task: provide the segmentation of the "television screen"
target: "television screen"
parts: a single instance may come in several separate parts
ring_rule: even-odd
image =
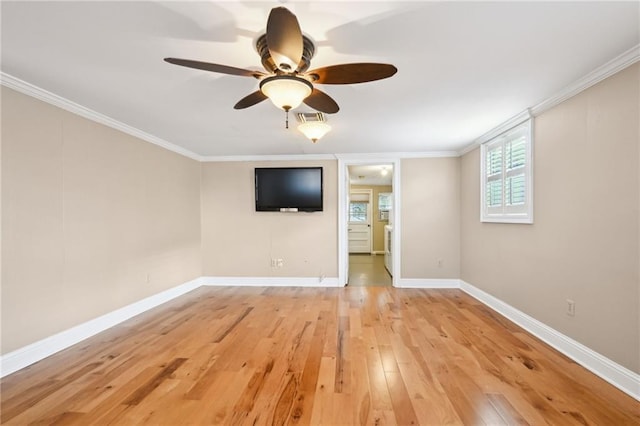
[[[256,211],[301,211],[310,212],[323,210],[323,172],[322,167],[283,167],[281,168],[255,168],[255,195]]]

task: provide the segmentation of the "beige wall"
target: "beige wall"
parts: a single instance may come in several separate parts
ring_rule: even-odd
[[[401,264],[402,278],[453,279],[460,277],[460,158],[426,158],[424,159],[405,159],[401,161],[401,229],[402,235]]]
[[[392,185],[351,185],[351,189],[368,189],[372,191],[372,203],[373,209],[371,213],[372,214],[373,242],[373,251],[378,252],[384,252],[384,226],[388,224],[388,220],[380,220],[379,217],[378,194],[383,193],[392,193]]]
[[[337,277],[338,242],[337,235],[337,161],[307,161],[285,162],[270,161],[266,162],[228,162],[208,163],[202,164],[202,251],[204,276],[262,277],[321,277]],[[287,166],[322,166],[324,191],[323,212],[303,213],[256,212],[254,197],[254,167],[283,167]],[[271,268],[271,258],[284,260],[283,268]]]
[[[534,171],[534,225],[492,224],[479,222],[479,149],[462,157],[462,279],[504,301],[635,372],[640,372],[640,348],[639,289],[640,285],[639,216],[640,197],[639,158],[640,133],[639,86],[640,65],[636,64],[535,118]],[[576,317],[566,316],[566,298],[575,300]]]
[[[197,162],[6,88],[2,87],[2,353],[6,353],[167,289],[201,276],[200,245],[200,166]]]
[[[2,354],[199,276],[290,277],[337,277],[337,161],[199,163],[2,87],[2,292]],[[461,278],[636,372],[640,372],[640,165],[639,81],[640,65],[635,65],[535,118],[535,223],[531,225],[484,224],[479,222],[479,150],[458,158],[403,159],[401,163],[402,278]],[[254,211],[253,167],[324,166],[324,212],[289,214]],[[565,315],[567,297],[576,301],[576,317]],[[283,258],[284,268],[271,268],[271,258]]]

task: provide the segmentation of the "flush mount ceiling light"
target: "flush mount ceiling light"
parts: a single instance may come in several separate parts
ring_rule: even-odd
[[[309,122],[301,124],[297,128],[308,138],[314,143],[315,143],[327,133],[331,130],[331,126],[326,123],[322,122]]]
[[[386,167],[383,167],[380,173],[381,173],[382,176],[386,176],[388,173],[388,171]]]
[[[298,122],[302,123],[297,127],[304,135],[314,143],[315,143],[331,130],[331,126],[327,124],[324,114],[319,112],[320,113],[297,113]]]

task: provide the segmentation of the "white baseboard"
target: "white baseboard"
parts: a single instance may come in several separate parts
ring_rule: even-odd
[[[434,289],[456,289],[460,288],[460,280],[456,279],[418,279],[400,278],[396,284],[396,288],[411,288]]]
[[[46,338],[1,356],[0,357],[0,378],[30,365],[99,333],[124,321],[202,286],[202,277],[188,282],[126,306]]]
[[[309,277],[298,278],[290,277],[279,278],[275,277],[199,277],[199,278],[167,290],[101,316],[3,355],[0,355],[0,377],[4,377],[97,334],[105,330],[153,308],[198,288],[203,285],[218,286],[265,286],[340,287],[338,278],[334,277],[321,278]]]
[[[620,365],[554,329],[522,312],[502,301],[464,281],[460,280],[460,288],[465,292],[510,320],[603,379],[640,402],[640,375]]]
[[[254,286],[277,287],[344,287],[340,285],[337,277],[326,277],[321,279],[320,277],[202,277],[202,285],[215,286]]]
[[[124,321],[202,286],[262,286],[281,287],[285,286],[314,287],[341,287],[338,278],[301,277],[201,277],[139,301],[4,355],[0,356],[0,378],[30,365]],[[575,361],[595,374],[640,402],[640,375],[618,364],[502,301],[464,281],[456,279],[400,279],[397,288],[459,288]]]

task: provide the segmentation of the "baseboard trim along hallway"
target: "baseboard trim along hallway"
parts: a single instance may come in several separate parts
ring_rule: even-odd
[[[460,280],[456,279],[422,279],[400,278],[398,288],[409,288],[432,289],[455,289],[460,288]]]
[[[202,286],[207,286],[322,287],[340,287],[337,277],[201,277],[119,309],[1,356],[0,361],[0,377],[4,377],[97,334],[126,320],[185,294]],[[493,310],[516,324],[606,381],[640,402],[640,375],[624,367],[489,294],[464,281],[455,279],[401,279],[399,288],[407,288],[460,289]]]
[[[202,277],[202,285],[213,286],[248,286],[253,287],[257,286],[272,287],[340,287],[338,277],[326,277],[322,276],[316,277],[212,277]]]

